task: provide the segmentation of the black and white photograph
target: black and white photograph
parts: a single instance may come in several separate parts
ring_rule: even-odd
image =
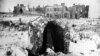
[[[0,56],[100,56],[100,0],[0,0]]]

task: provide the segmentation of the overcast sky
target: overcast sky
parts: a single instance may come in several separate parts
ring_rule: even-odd
[[[77,4],[81,4],[90,5],[90,8],[89,17],[99,17],[100,15],[100,0],[0,0],[0,11],[3,12],[8,12],[10,8],[11,11],[13,11],[13,7],[18,4],[24,4],[26,7],[29,3],[30,7],[36,6],[35,7],[38,5],[42,6],[49,5],[57,4],[61,5],[59,4],[63,3],[67,4],[65,5],[68,6],[68,7],[73,5],[73,3]]]

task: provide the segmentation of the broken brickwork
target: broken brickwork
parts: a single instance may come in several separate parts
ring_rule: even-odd
[[[36,23],[36,25],[34,25],[35,23],[32,24],[31,22],[30,31],[29,29],[30,34],[28,35],[30,35],[30,39],[33,46],[32,51],[34,54],[39,54],[40,51],[42,47],[43,41],[43,32],[47,24],[48,23],[41,22],[43,23]],[[69,46],[69,41],[70,39],[68,33],[66,36],[65,33],[68,32],[68,27],[66,25],[66,28],[63,28],[64,27],[60,25],[62,25],[62,22],[57,22],[57,20],[55,20],[55,24],[56,23],[60,26],[62,27],[64,31],[63,30],[63,34],[64,38],[63,37],[64,41],[64,53],[68,53],[68,46],[69,48],[68,44]],[[46,22],[50,22],[48,21],[50,20],[46,21]],[[45,23],[42,25],[40,24]],[[41,29],[42,29],[42,30],[41,31]]]

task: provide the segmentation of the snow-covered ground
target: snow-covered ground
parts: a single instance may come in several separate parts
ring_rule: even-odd
[[[84,19],[80,18],[82,19],[77,19],[77,20],[75,19],[71,20],[73,19],[68,19],[56,20],[58,23],[59,25],[60,23],[61,27],[65,28],[66,24],[69,28],[70,34],[71,35],[71,39],[74,41],[76,41],[76,43],[71,41],[70,40],[69,50],[71,54],[66,54],[68,55],[61,53],[55,55],[58,56],[100,56],[100,46],[99,48],[100,44],[100,28],[99,23],[100,25],[100,20],[98,19]],[[13,28],[10,29],[9,27],[6,28],[0,27],[0,56],[6,56],[7,52],[8,51],[12,52],[12,56],[28,56],[28,52],[24,49],[27,48],[31,48],[32,46],[30,42],[30,39],[28,35],[28,30],[24,31],[18,31]],[[36,16],[30,16],[32,17],[26,16],[28,17],[24,16],[18,16],[20,17],[5,18],[0,18],[0,20],[5,20],[9,21],[10,20],[14,22],[18,22],[19,18],[21,18],[22,21],[26,23],[31,22],[32,22],[33,25],[36,26],[38,25],[38,22],[40,26],[38,26],[42,29],[39,30],[43,31],[43,29],[42,28],[45,28],[41,26],[45,25],[43,24],[44,22],[46,24],[48,20],[48,19],[45,18],[44,20],[44,17]],[[74,27],[71,25],[75,25]],[[50,53],[49,49],[48,52]],[[52,50],[51,53],[53,52],[54,53]],[[45,22],[44,21],[45,19]]]
[[[100,56],[100,50],[98,46],[100,45],[100,32],[96,30],[98,26],[99,31],[100,29],[98,23],[99,25],[100,23],[99,24],[100,21],[100,20],[94,19],[88,19],[86,20],[82,19],[80,20],[76,20],[72,21],[72,24],[68,23],[71,25],[73,24],[77,26],[73,27],[70,27],[70,31],[71,39],[72,39],[77,42],[75,43],[71,41],[70,42],[69,51],[74,54],[80,56]]]
[[[7,55],[7,51],[8,51],[12,52],[12,56],[16,56],[14,55],[19,56],[27,56],[28,54],[28,52],[24,49],[27,48],[31,48],[32,47],[30,43],[30,40],[28,36],[28,31],[18,31],[12,28],[11,30],[11,27],[9,31],[9,27],[5,28],[3,28],[3,31],[1,27],[0,28],[0,56],[6,56]]]

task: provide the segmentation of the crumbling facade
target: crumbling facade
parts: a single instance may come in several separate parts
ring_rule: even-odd
[[[51,6],[47,6],[46,8],[45,15],[50,18],[66,18],[79,19],[80,17],[84,18],[88,18],[89,6],[88,5],[84,6],[86,5],[77,5],[73,4],[73,6],[68,8],[67,5],[66,7],[64,3],[61,3],[61,5],[56,5],[58,4]]]
[[[26,9],[26,7],[22,4],[16,4],[18,5],[14,7],[14,9],[13,13],[16,14],[21,14],[25,13]]]
[[[45,11],[45,15],[50,18],[67,18],[65,17],[70,18],[68,9],[67,8],[63,2],[61,5],[54,4],[56,5],[52,6],[47,6]]]

